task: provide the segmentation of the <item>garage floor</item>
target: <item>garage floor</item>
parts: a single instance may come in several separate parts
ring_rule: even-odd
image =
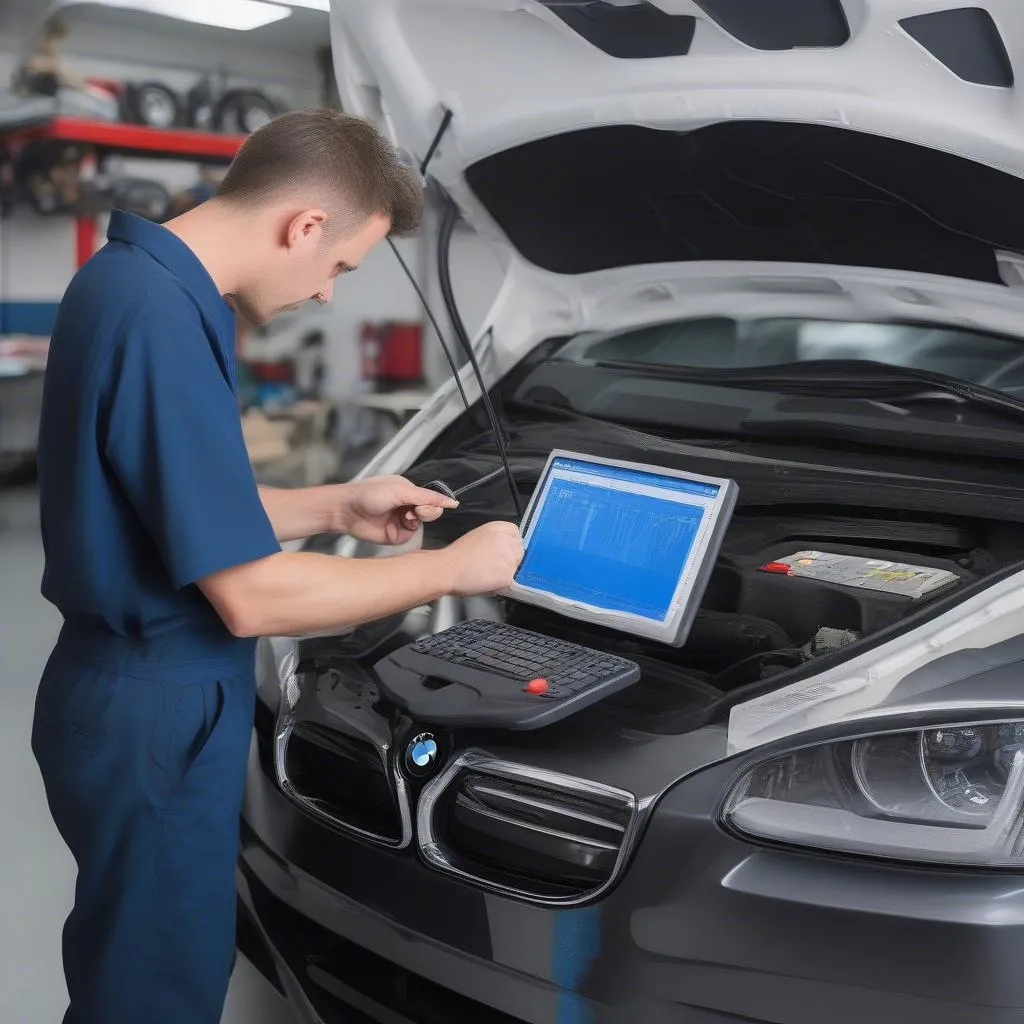
[[[7,1024],[58,1024],[66,1006],[66,991],[60,960],[60,936],[64,917],[72,903],[75,864],[52,824],[29,740],[36,684],[59,627],[60,617],[38,594],[43,562],[33,489],[0,489],[0,805],[4,816],[0,862],[5,866],[0,891],[0,1020]],[[239,958],[222,1024],[295,1024],[295,1020],[275,992],[247,962]]]

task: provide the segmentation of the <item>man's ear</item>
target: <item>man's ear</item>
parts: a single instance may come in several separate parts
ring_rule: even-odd
[[[297,251],[312,243],[319,243],[322,237],[323,228],[328,218],[326,211],[318,208],[311,208],[300,212],[294,216],[287,222],[284,241],[287,249]]]

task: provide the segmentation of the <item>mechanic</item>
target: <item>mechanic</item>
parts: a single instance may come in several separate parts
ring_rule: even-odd
[[[42,591],[66,620],[38,688],[32,741],[53,818],[78,864],[77,896],[64,930],[63,954],[70,1004],[64,1024],[217,1024],[221,1018],[235,946],[235,875],[241,802],[254,710],[254,637],[334,630],[404,610],[441,597],[493,592],[508,585],[523,554],[517,527],[489,522],[441,551],[416,551],[362,561],[281,549],[281,541],[336,531],[381,544],[402,545],[457,502],[397,477],[299,490],[258,489],[246,452],[235,394],[235,312],[258,324],[309,299],[329,301],[338,275],[353,271],[380,240],[416,229],[422,205],[420,186],[371,124],[336,112],[316,109],[285,114],[247,138],[214,198],[162,226],[115,211],[104,247],[78,271],[64,298],[51,342],[39,444],[41,515],[46,560]]]

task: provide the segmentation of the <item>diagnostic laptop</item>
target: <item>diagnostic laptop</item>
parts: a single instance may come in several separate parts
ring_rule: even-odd
[[[736,503],[738,489],[734,481],[558,450],[551,453],[520,526],[526,552],[506,597],[569,617],[674,646],[684,645],[700,605]],[[383,693],[418,718],[436,723],[527,729],[549,724],[637,681],[641,673],[635,662],[498,622],[475,619],[422,639],[384,658],[376,667]]]
[[[736,502],[738,488],[733,481],[651,466],[553,451],[526,511],[521,529],[526,553],[507,596],[574,618],[676,646],[685,643],[714,566]]]

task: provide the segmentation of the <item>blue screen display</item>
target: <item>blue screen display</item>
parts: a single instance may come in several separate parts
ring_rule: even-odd
[[[588,481],[554,478],[540,510],[516,579],[519,584],[610,611],[629,613],[658,621],[664,620],[708,508],[680,497],[654,496],[612,488],[603,481],[620,480],[710,499],[718,497],[718,486],[682,479],[561,459],[553,462],[552,473],[563,469],[587,475]]]

